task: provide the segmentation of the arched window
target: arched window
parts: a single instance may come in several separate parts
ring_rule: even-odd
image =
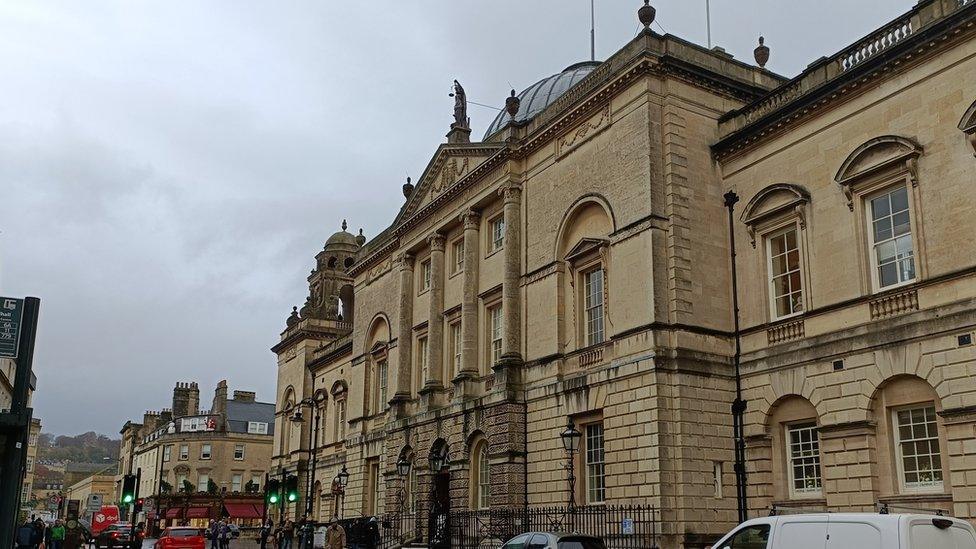
[[[474,509],[486,509],[490,507],[490,467],[488,455],[488,446],[487,441],[484,437],[480,437],[472,446],[471,458],[472,463],[470,481],[472,489],[471,506]]]
[[[809,401],[801,396],[794,395],[778,400],[770,413],[769,428],[775,452],[773,464],[774,487],[778,491],[776,495],[777,499],[795,499],[822,498],[823,492],[820,441],[817,411]]]

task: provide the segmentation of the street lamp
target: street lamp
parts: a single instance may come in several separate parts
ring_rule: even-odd
[[[441,448],[431,453],[429,457],[431,470],[434,474],[440,472],[444,467],[446,465],[447,459],[446,445]]]
[[[575,453],[579,450],[580,440],[582,436],[581,432],[577,430],[571,418],[569,418],[566,429],[560,435],[565,449],[567,453],[567,463],[565,467],[568,471],[568,506],[571,510],[575,508],[575,488],[574,457]]]
[[[335,518],[341,518],[341,512],[344,502],[345,489],[348,483],[349,475],[345,465],[343,465],[341,470],[334,478],[332,482],[332,492],[335,498]]]

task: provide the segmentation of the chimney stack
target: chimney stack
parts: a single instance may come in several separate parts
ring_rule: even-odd
[[[237,402],[252,403],[256,401],[256,393],[252,391],[245,391],[235,390],[233,393],[233,400]]]
[[[222,380],[217,383],[211,411],[211,413],[215,415],[226,415],[227,405],[228,388],[226,380]]]

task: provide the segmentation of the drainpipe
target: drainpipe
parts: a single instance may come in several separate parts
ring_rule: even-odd
[[[735,238],[733,217],[734,205],[738,202],[739,198],[735,192],[731,190],[724,195],[724,204],[728,211],[728,218],[730,243],[731,276],[733,305],[735,350],[733,357],[736,395],[731,407],[733,419],[734,451],[734,469],[736,481],[736,492],[738,519],[740,523],[748,519],[747,492],[744,429],[744,415],[746,408],[746,402],[742,399],[740,366],[741,350],[741,341],[737,283]]]

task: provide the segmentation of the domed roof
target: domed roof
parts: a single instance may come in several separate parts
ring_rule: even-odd
[[[596,61],[586,61],[569,66],[561,72],[543,79],[522,91],[518,96],[521,102],[519,110],[514,119],[518,122],[524,122],[530,120],[540,112],[553,103],[566,92],[601,64]],[[485,139],[503,128],[508,122],[510,118],[506,110],[501,110],[486,132],[484,138]]]
[[[342,225],[342,230],[333,234],[333,235],[328,238],[325,244],[325,248],[331,248],[337,245],[352,246],[354,249],[359,247],[359,243],[357,241],[356,236],[346,231],[347,225],[344,219]]]

